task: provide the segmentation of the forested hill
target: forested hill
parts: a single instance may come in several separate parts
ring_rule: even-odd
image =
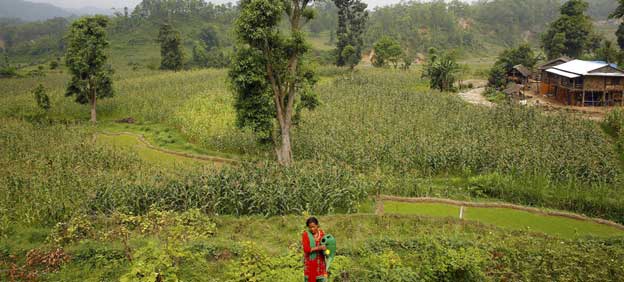
[[[25,21],[30,21],[45,20],[57,17],[67,17],[71,16],[71,13],[63,9],[50,4],[40,3],[36,3],[20,0],[0,0],[0,18],[10,18],[19,19]]]
[[[492,49],[513,46],[525,42],[538,44],[539,36],[546,26],[558,16],[562,0],[493,0],[468,3],[459,0],[449,1],[436,0],[432,1],[411,1],[371,10],[365,34],[365,43],[369,48],[385,34],[397,38],[410,53],[422,52],[433,46],[439,49],[457,49],[471,52],[479,51],[491,53]],[[238,14],[238,7],[234,5],[217,5],[198,0],[145,0],[136,7],[113,15],[109,34],[115,50],[122,50],[127,54],[141,52],[153,52],[158,55],[157,46],[154,41],[158,33],[158,26],[166,20],[170,21],[181,33],[189,57],[195,43],[214,36],[218,42],[217,48],[227,50],[233,43],[231,30],[232,24]],[[60,18],[47,21],[24,24],[0,20],[0,47],[4,46],[13,60],[18,62],[33,58],[41,58],[61,55],[64,46],[62,39],[69,21]],[[316,53],[327,55],[334,44],[337,21],[337,10],[331,0],[314,1],[318,17],[308,25]],[[588,0],[590,7],[588,13],[596,22],[604,22],[617,5],[617,0]],[[606,28],[600,28],[606,34],[613,34],[613,29],[608,23]],[[8,0],[0,0],[2,4]]]

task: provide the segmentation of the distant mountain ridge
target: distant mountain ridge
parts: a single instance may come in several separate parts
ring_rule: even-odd
[[[97,14],[112,15],[114,10],[88,6],[76,9],[66,9],[47,3],[38,3],[21,0],[0,0],[0,18],[14,18],[26,21],[36,21],[45,20],[57,17],[69,17],[75,15],[88,15]]]
[[[22,0],[0,0],[0,18],[17,18],[26,21],[33,21],[44,20],[56,17],[68,17],[72,15],[72,13],[54,5],[42,3],[35,3]]]

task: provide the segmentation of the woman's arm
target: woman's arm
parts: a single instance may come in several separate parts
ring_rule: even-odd
[[[326,250],[326,247],[322,245],[321,246],[311,247],[310,248],[310,243],[308,235],[305,231],[302,236],[302,241],[304,252],[304,253],[308,254],[312,252],[318,251],[322,251]]]

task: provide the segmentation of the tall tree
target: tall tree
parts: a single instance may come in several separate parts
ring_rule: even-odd
[[[564,47],[562,51],[563,54],[572,57],[578,57],[582,55],[592,48],[591,42],[595,37],[592,23],[590,19],[585,13],[588,7],[588,3],[583,0],[569,0],[562,5],[560,9],[560,17],[555,21],[550,24],[547,30],[542,36],[542,44],[546,52],[550,58],[557,56],[562,46]],[[562,35],[564,39],[563,45],[560,41]]]
[[[601,47],[596,50],[595,54],[595,58],[598,60],[604,61],[608,63],[615,63],[619,61],[619,51],[613,42],[608,40],[604,40],[602,43]]]
[[[618,5],[614,12],[609,15],[609,18],[614,19],[623,19],[624,17],[624,0],[618,0]],[[624,49],[624,22],[621,22],[619,26],[617,32],[616,30],[616,35],[618,44],[621,49]]]
[[[298,110],[302,106],[314,106],[310,101],[315,99],[311,88],[317,81],[314,72],[308,68],[303,56],[310,50],[301,28],[315,15],[309,5],[311,0],[243,0],[240,4],[241,12],[235,24],[235,30],[240,43],[230,72],[230,76],[236,96],[237,120],[243,125],[251,127],[256,131],[271,128],[277,159],[281,165],[290,165],[293,161],[291,142],[291,128],[295,121]],[[288,19],[289,31],[280,30],[280,21],[285,15]],[[265,103],[269,100],[274,103],[270,110]],[[274,115],[273,121],[266,119],[269,115]]]
[[[180,33],[176,30],[169,24],[163,24],[160,29],[157,41],[160,43],[161,51],[161,64],[160,68],[166,70],[172,70],[177,71],[182,69],[184,57],[181,47],[181,38]]]
[[[359,0],[334,0],[334,4],[338,7],[338,25],[336,34],[338,38],[336,53],[336,66],[348,66],[352,69],[360,62],[363,43],[363,35],[365,31],[366,22],[368,18],[367,4],[363,3]]]
[[[65,56],[65,62],[71,75],[71,79],[66,91],[66,96],[75,96],[76,102],[83,104],[91,103],[91,121],[96,124],[97,120],[96,108],[97,99],[109,97],[113,97],[112,77],[112,69],[106,64],[108,58],[105,51],[109,44],[106,38],[106,30],[108,23],[108,18],[101,16],[94,16],[92,17],[84,17],[73,22],[68,37],[68,47]]]

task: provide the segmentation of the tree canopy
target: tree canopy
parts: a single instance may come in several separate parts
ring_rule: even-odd
[[[560,17],[555,21],[550,24],[547,30],[542,37],[542,44],[549,59],[565,55],[572,57],[579,57],[593,48],[592,43],[597,38],[594,32],[593,25],[589,17],[585,15],[588,5],[584,0],[570,0],[561,6],[560,13]]]
[[[71,75],[71,79],[66,91],[66,96],[75,96],[76,102],[83,104],[91,103],[91,120],[94,124],[97,120],[96,113],[96,102],[98,98],[113,97],[112,77],[112,69],[107,64],[108,57],[105,50],[110,44],[106,39],[106,28],[108,24],[108,18],[101,16],[94,16],[92,17],[84,17],[73,22],[68,37],[68,47],[65,57],[65,62]]]
[[[312,107],[316,105],[312,87],[317,81],[315,73],[309,68],[304,57],[309,48],[302,30],[303,25],[313,18],[314,13],[308,0],[291,0],[286,2],[278,0],[246,0],[241,2],[240,15],[235,24],[235,31],[240,42],[229,74],[235,93],[238,125],[251,128],[265,136],[270,130],[278,162],[283,165],[290,165],[293,161],[290,132],[292,126],[296,121],[297,112],[304,106]],[[285,14],[289,21],[289,31],[280,30],[280,23]],[[267,103],[272,100],[272,105]]]
[[[161,64],[160,68],[166,70],[172,70],[176,71],[182,69],[183,65],[184,56],[181,47],[181,38],[180,33],[176,30],[169,24],[163,24],[160,29],[157,41],[160,43],[161,53]]]
[[[373,60],[373,65],[377,67],[383,67],[391,63],[392,63],[395,68],[397,68],[399,63],[403,56],[403,51],[399,42],[391,37],[385,36],[375,43],[373,48],[375,53]]]
[[[367,4],[363,3],[359,0],[334,0],[335,5],[338,7],[338,25],[336,34],[338,38],[336,53],[336,66],[348,66],[352,69],[358,64],[361,58],[362,49],[364,44],[363,37],[368,17]]]

